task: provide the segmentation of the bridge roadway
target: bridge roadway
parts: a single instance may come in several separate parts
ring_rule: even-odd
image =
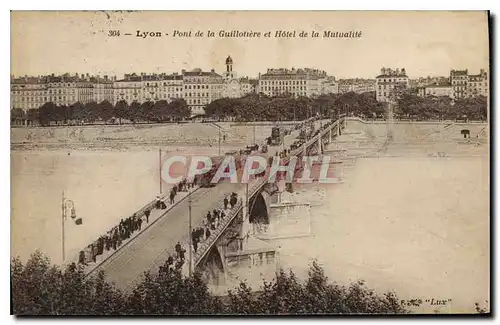
[[[139,234],[126,246],[116,252],[94,269],[92,273],[102,270],[108,280],[115,283],[117,287],[123,290],[130,290],[145,271],[156,272],[159,266],[164,264],[170,254],[174,252],[174,247],[177,242],[184,243],[189,242],[189,222],[188,218],[189,202],[187,198],[174,206],[150,227]],[[243,193],[246,188],[246,184],[232,184],[225,180],[212,188],[202,188],[192,193],[192,228],[201,226],[202,222],[208,211],[211,211],[218,206],[225,196],[232,192]],[[300,133],[296,130],[284,139],[285,148],[290,146]],[[270,147],[266,156],[274,156],[277,150],[281,150],[282,146]],[[316,121],[317,128],[321,122]]]

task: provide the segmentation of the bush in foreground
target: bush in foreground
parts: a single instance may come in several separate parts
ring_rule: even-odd
[[[185,277],[177,270],[155,274],[146,273],[140,282],[130,294],[126,294],[106,282],[102,273],[92,277],[86,277],[82,270],[73,264],[62,270],[57,266],[51,264],[48,258],[37,252],[24,264],[16,257],[11,263],[12,313],[17,315],[181,315],[260,314],[268,315],[285,314],[399,314],[408,312],[400,305],[395,293],[380,295],[365,287],[361,281],[345,286],[329,281],[320,267],[315,263],[311,266],[308,279],[303,282],[299,281],[293,273],[279,272],[271,282],[264,282],[261,290],[256,292],[242,282],[238,288],[229,291],[226,296],[218,297],[210,293],[209,288],[198,273],[190,277]]]

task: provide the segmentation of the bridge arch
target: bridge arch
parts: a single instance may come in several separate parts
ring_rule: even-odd
[[[249,219],[250,223],[270,224],[269,223],[270,200],[270,196],[266,191],[262,191],[255,195],[249,203],[250,207]]]
[[[221,253],[218,248],[217,245],[213,245],[210,249],[208,253],[204,258],[202,263],[198,265],[197,269],[202,273],[202,277],[209,283],[216,284],[221,284],[222,279],[224,274],[224,263],[222,258]]]

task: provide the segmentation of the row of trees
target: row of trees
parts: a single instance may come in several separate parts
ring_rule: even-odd
[[[399,99],[395,108],[395,115],[402,118],[421,119],[462,119],[483,120],[487,120],[487,98],[483,96],[479,96],[470,98],[453,100],[447,96],[429,96],[424,98],[409,94],[405,94]]]
[[[377,102],[375,92],[368,92],[360,94],[351,92],[340,94],[329,94],[312,97],[295,97],[291,94],[272,97],[261,94],[249,94],[240,98],[223,98],[213,101],[205,107],[205,113],[207,117],[222,120],[229,117],[239,121],[265,120],[269,121],[288,120],[303,120],[318,114],[330,117],[334,117],[340,114],[352,114],[364,117],[374,117],[381,118],[386,116],[387,103]],[[42,125],[48,125],[52,122],[58,124],[76,123],[115,120],[121,123],[122,119],[132,122],[153,122],[176,121],[190,117],[190,110],[184,99],[169,102],[162,100],[155,102],[133,103],[129,105],[124,101],[119,101],[113,106],[109,101],[104,101],[98,104],[93,102],[84,105],[78,102],[69,106],[58,106],[53,103],[46,103],[38,109],[32,109],[25,112],[19,108],[11,111],[12,122],[27,120],[29,122],[37,121]],[[472,98],[452,100],[448,97],[437,97],[431,96],[423,98],[410,93],[400,96],[394,109],[395,117],[414,119],[451,119],[464,118],[478,120],[487,120],[487,97],[481,96]]]
[[[295,97],[292,95],[286,95],[271,97],[261,94],[250,94],[240,98],[224,98],[216,100],[206,106],[205,112],[208,117],[219,119],[227,117],[232,117],[240,121],[265,120],[277,121],[280,120],[302,120],[318,114],[326,116],[333,116],[347,112],[351,112],[355,114],[374,113],[383,114],[385,105],[376,101],[374,92],[359,94],[353,92],[342,94],[329,94],[317,96],[312,98],[303,96]]]
[[[31,109],[25,112],[21,109],[12,109],[11,114],[12,122],[27,120],[31,124],[37,122],[43,126],[50,125],[51,123],[60,124],[70,124],[93,123],[97,121],[107,122],[111,121],[121,123],[122,121],[139,122],[153,122],[176,121],[184,119],[189,117],[191,112],[187,104],[184,99],[179,99],[171,102],[161,100],[154,102],[148,101],[141,104],[134,102],[129,105],[126,101],[119,101],[114,105],[106,100],[100,103],[92,102],[84,104],[77,102],[69,106],[63,105],[57,105],[51,102],[46,103],[38,109]]]
[[[376,118],[383,118],[387,116],[387,103],[377,102],[375,92],[368,92],[360,94],[349,92],[350,93],[321,95],[313,98],[305,97],[296,98],[291,95],[286,95],[274,97],[269,97],[263,94],[252,94],[239,98],[224,98],[211,102],[206,108],[206,115],[215,118],[223,118],[229,116],[241,121],[262,120],[282,120],[305,119],[313,115],[319,114],[336,117],[340,114],[351,114],[363,117]],[[458,119],[487,120],[487,97],[479,96],[471,98],[453,100],[446,96],[439,97],[431,96],[423,98],[411,93],[406,93],[399,98],[394,108],[394,115],[398,118],[420,119],[424,120],[431,119]]]
[[[302,283],[293,273],[279,272],[272,282],[264,282],[261,290],[256,292],[244,283],[224,296],[216,296],[211,293],[199,274],[195,273],[192,277],[185,277],[177,270],[155,274],[146,273],[131,294],[126,294],[105,281],[103,273],[86,278],[82,270],[73,264],[63,270],[50,263],[49,259],[37,251],[25,264],[16,258],[11,261],[12,305],[12,313],[18,315],[134,315],[229,314],[368,314],[398,314],[407,313],[394,293],[378,294],[364,286],[363,282],[358,282],[345,286],[329,281],[320,267],[315,263],[311,266],[308,279]]]

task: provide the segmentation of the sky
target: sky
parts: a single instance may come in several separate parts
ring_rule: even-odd
[[[198,68],[205,70],[214,69],[221,74],[225,69],[225,59],[229,54],[234,60],[233,68],[239,76],[255,77],[271,68],[318,68],[337,78],[374,78],[382,67],[405,69],[410,78],[433,76],[448,76],[450,69],[469,69],[471,75],[489,67],[489,48],[487,12],[387,11],[298,11],[178,12],[156,11],[134,12],[14,11],[11,15],[11,73],[17,76],[71,73],[83,73],[121,76],[125,73],[169,73]],[[216,32],[237,30],[274,33],[278,30],[304,32],[317,31],[321,37],[291,38],[234,38],[206,37],[208,30]],[[361,32],[361,37],[348,39],[322,38],[324,31],[343,32]],[[135,37],[137,31],[160,32],[165,36],[157,38]],[[172,37],[175,30],[192,33],[192,37]],[[120,30],[120,37],[108,37],[109,30]],[[193,37],[198,30],[205,34],[201,37]]]

